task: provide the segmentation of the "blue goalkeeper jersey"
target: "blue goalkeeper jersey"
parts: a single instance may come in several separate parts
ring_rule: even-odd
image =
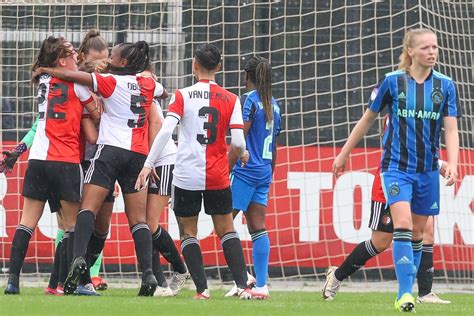
[[[459,117],[461,114],[455,85],[452,79],[438,72],[434,71],[420,84],[404,71],[400,70],[388,73],[378,86],[372,92],[368,108],[375,112],[381,112],[386,105],[388,109],[389,123],[383,139],[383,152],[381,164],[382,172],[395,170],[413,173],[432,171],[438,169],[438,154],[440,133],[443,117],[448,116]]]
[[[266,122],[263,104],[257,91],[253,90],[241,96],[243,119],[244,122],[252,122],[251,126],[246,137],[246,144],[250,157],[246,166],[242,168],[239,159],[233,169],[233,175],[243,180],[251,185],[266,185],[271,183],[272,175],[272,160],[273,150],[276,150],[275,138],[280,133],[280,121],[281,123],[280,109],[276,101],[272,97],[273,115],[273,122]]]

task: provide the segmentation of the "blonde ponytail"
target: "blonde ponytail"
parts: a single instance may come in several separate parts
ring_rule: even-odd
[[[412,59],[408,53],[408,48],[412,48],[414,43],[414,38],[417,36],[430,33],[431,34],[436,34],[432,30],[424,28],[418,29],[411,29],[406,32],[404,36],[403,43],[403,47],[402,52],[399,57],[399,62],[398,69],[403,71],[409,72],[410,68],[412,64]]]

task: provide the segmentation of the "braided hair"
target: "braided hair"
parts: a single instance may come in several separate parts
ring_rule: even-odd
[[[273,108],[271,103],[272,97],[272,91],[271,84],[272,86],[271,75],[271,66],[267,59],[259,56],[255,56],[250,58],[245,65],[244,69],[247,75],[251,82],[255,84],[258,93],[262,101],[266,119],[266,122],[270,122],[273,121]]]

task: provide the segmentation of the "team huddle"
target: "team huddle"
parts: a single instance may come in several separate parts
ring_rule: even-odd
[[[267,284],[270,242],[265,226],[265,216],[269,191],[276,160],[276,139],[280,132],[281,114],[271,90],[271,66],[265,58],[254,56],[246,62],[244,70],[247,93],[239,97],[215,83],[215,75],[221,68],[221,52],[213,44],[200,44],[194,52],[192,69],[197,83],[177,90],[171,97],[166,118],[158,100],[170,97],[153,72],[147,42],[117,44],[109,54],[107,43],[93,29],[85,38],[78,51],[66,39],[50,37],[44,41],[33,68],[33,79],[38,85],[38,118],[32,129],[12,152],[6,152],[0,167],[2,172],[10,172],[20,154],[31,149],[23,186],[24,208],[12,245],[9,277],[5,294],[20,294],[19,277],[30,239],[48,200],[51,211],[58,213],[58,225],[65,232],[57,247],[52,275],[46,293],[53,294],[97,295],[90,270],[99,260],[109,231],[116,181],[120,186],[142,278],[138,296],[170,296],[178,294],[189,277],[196,286],[196,299],[210,299],[210,295],[197,234],[198,217],[203,203],[205,213],[211,216],[235,285],[226,295],[247,299],[266,299],[270,296]],[[372,92],[368,109],[355,127],[334,163],[335,177],[343,172],[347,158],[384,108],[388,109],[381,163],[374,181],[370,225],[373,238],[358,245],[341,266],[328,269],[322,296],[329,301],[334,298],[343,280],[393,243],[394,265],[400,288],[394,307],[400,311],[414,311],[413,283],[418,279],[419,292],[418,303],[447,303],[431,292],[433,263],[433,219],[439,212],[439,170],[450,186],[456,181],[459,144],[456,119],[460,114],[455,85],[450,78],[433,70],[438,55],[437,38],[431,30],[417,29],[406,32],[398,71],[388,73]],[[255,278],[248,273],[240,240],[232,220],[242,210],[251,236]],[[170,206],[178,222],[183,260],[170,235],[158,222],[171,197]],[[438,159],[439,137],[442,123],[446,131],[447,163]],[[160,253],[171,264],[174,272],[169,283],[161,270]],[[177,147],[171,136],[177,125],[179,129]],[[229,129],[231,137],[229,150],[225,139]]]

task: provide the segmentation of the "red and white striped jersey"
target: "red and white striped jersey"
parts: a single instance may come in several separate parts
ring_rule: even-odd
[[[234,94],[221,87],[212,81],[202,80],[192,86],[177,90],[170,102],[169,110],[167,115],[176,117],[180,122],[177,154],[174,172],[173,184],[183,189],[190,190],[215,190],[227,188],[229,184],[226,133],[229,128],[243,128],[242,113],[239,98]]]
[[[98,93],[102,97],[106,112],[102,114],[101,118],[99,134],[97,144],[103,144],[118,147],[142,154],[147,155],[149,150],[148,141],[148,119],[150,107],[154,96],[160,96],[163,92],[163,86],[150,77],[144,77],[132,75],[118,75],[93,73],[93,91]]]
[[[83,114],[84,105],[94,101],[88,88],[71,82],[63,81],[45,74],[40,77],[38,91],[38,103],[39,119],[36,134],[30,152],[29,159],[78,163],[80,162],[80,147],[79,143],[81,119]]]

